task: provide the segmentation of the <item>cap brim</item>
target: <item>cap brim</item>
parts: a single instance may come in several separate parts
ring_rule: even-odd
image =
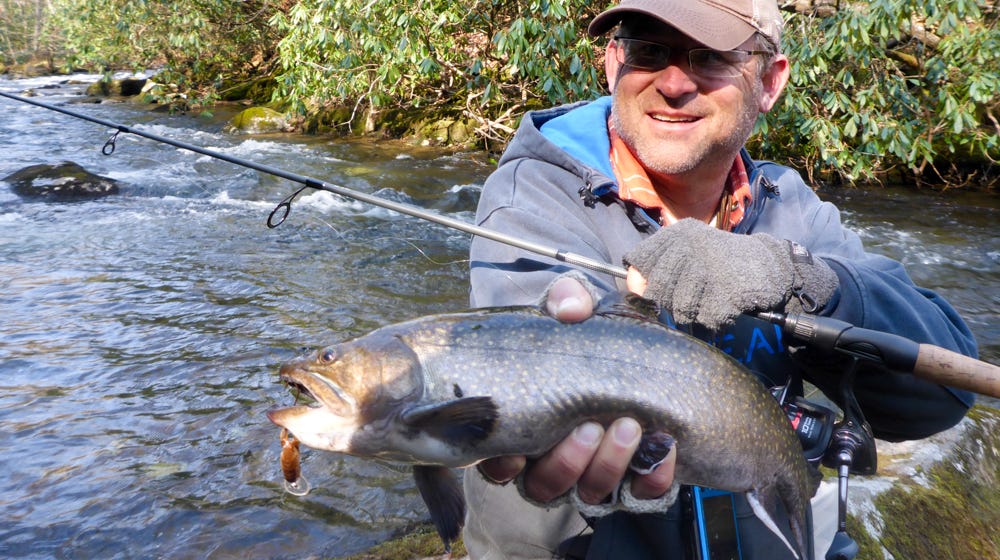
[[[638,14],[657,19],[675,28],[696,41],[716,50],[730,50],[739,47],[757,31],[754,27],[737,16],[701,2],[688,0],[639,0],[623,2],[620,6],[606,10],[593,19],[588,28],[588,34],[595,38],[605,34],[613,28],[628,14]],[[669,12],[669,16],[664,16],[664,12]]]

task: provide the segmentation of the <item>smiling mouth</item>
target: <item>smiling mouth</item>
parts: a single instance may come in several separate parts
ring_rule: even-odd
[[[683,124],[696,122],[699,119],[695,117],[678,117],[663,115],[655,114],[650,116],[654,120],[661,122],[673,124]]]

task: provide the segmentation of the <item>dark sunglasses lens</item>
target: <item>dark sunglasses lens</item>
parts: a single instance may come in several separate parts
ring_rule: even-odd
[[[709,49],[694,49],[689,52],[690,63],[693,69],[701,75],[708,77],[731,77],[739,75],[742,64],[746,62],[746,55],[738,51],[717,51]]]
[[[621,39],[622,51],[624,54],[624,58],[621,62],[632,67],[645,70],[659,70],[664,68],[669,64],[670,54],[670,49],[666,46],[637,40]]]
[[[704,48],[686,50],[690,70],[695,74],[707,78],[723,78],[740,76],[743,67],[752,54],[760,54],[756,51],[720,51]],[[671,63],[672,50],[669,46],[644,40],[615,37],[619,47],[617,56],[618,62],[638,70],[656,72],[667,68]]]

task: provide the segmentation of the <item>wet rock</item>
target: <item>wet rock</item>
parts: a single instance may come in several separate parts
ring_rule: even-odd
[[[96,96],[114,96],[129,97],[137,95],[141,93],[147,82],[147,78],[124,78],[126,79],[102,80],[92,83],[86,90],[87,95]]]
[[[455,146],[470,145],[475,139],[475,128],[473,124],[463,119],[447,118],[439,119],[421,122],[413,126],[412,141],[421,145],[429,146],[448,145]]]
[[[943,558],[955,560],[1000,560],[1000,534],[995,530],[1000,524],[1000,409],[980,405],[972,409],[967,417],[955,428],[923,440],[897,443],[878,442],[880,468],[875,476],[851,478],[848,510],[853,519],[849,526],[851,535],[862,545],[859,559],[929,560]]]
[[[428,524],[412,528],[396,538],[389,540],[361,553],[341,558],[341,560],[470,560],[461,538],[453,544],[451,554],[444,554],[443,545],[433,527]]]
[[[0,74],[6,74],[15,79],[37,77],[54,75],[58,73],[53,63],[48,60],[31,60],[29,61],[5,66],[0,62]]]
[[[275,79],[269,76],[238,83],[225,85],[220,94],[220,98],[224,101],[233,101],[252,100],[263,104],[271,100],[273,90],[277,87],[277,83]]]
[[[802,14],[809,14],[821,17],[829,17],[835,15],[840,8],[840,4],[839,0],[794,0],[790,5],[795,12]],[[786,4],[786,8],[790,4]]]
[[[88,200],[119,193],[118,181],[91,173],[76,163],[70,162],[64,162],[56,164],[42,164],[26,167],[1,179],[10,185],[14,193],[25,198],[61,201]]]
[[[239,113],[230,120],[225,127],[225,131],[231,133],[257,134],[286,131],[289,125],[287,118],[283,113],[264,107],[251,107]]]

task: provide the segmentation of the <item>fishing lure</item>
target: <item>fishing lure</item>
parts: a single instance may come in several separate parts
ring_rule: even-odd
[[[280,463],[284,479],[284,487],[287,492],[297,496],[304,496],[309,493],[310,487],[309,482],[302,476],[301,472],[299,442],[296,438],[285,429],[281,429],[280,440],[282,445],[282,449],[280,457]]]

